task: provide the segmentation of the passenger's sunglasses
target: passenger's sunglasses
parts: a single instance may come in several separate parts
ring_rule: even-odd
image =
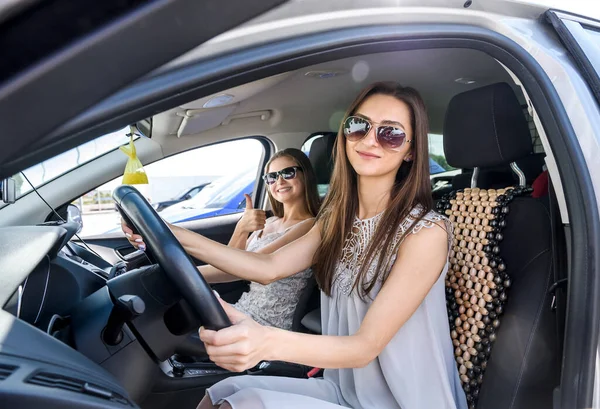
[[[292,166],[283,169],[279,171],[266,173],[263,178],[267,185],[271,185],[275,183],[280,175],[286,180],[294,179],[297,175],[297,171],[302,171],[302,168],[298,166]]]
[[[390,125],[381,125],[375,128],[375,133],[377,141],[384,149],[388,150],[397,151],[401,149],[405,142],[411,144],[412,140],[407,140],[405,131],[401,128]],[[364,138],[373,126],[372,122],[363,118],[355,116],[349,116],[344,122],[343,128],[344,136],[350,141],[355,142]]]

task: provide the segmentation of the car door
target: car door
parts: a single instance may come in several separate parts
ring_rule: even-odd
[[[594,19],[559,11],[551,10],[546,13],[547,20],[551,23],[560,39],[570,54],[599,105],[600,102],[600,21]],[[600,345],[595,345],[596,351],[592,404],[592,408],[600,408]],[[566,259],[560,256],[556,261],[557,263],[558,279],[568,280]],[[564,289],[559,289],[555,295],[556,304],[566,303],[566,293]],[[598,157],[595,164],[589,164],[590,168],[598,169]],[[571,336],[576,338],[577,334],[566,333],[566,342]]]
[[[174,0],[125,2],[116,0],[88,3],[49,1],[14,2],[0,8],[0,47],[3,51],[0,61],[0,120],[3,129],[0,137],[0,180],[52,157],[61,152],[98,136],[99,130],[92,130],[84,136],[66,138],[60,131],[61,127],[73,121],[94,105],[122,88],[213,37],[285,2],[285,0],[258,0],[250,3],[242,0],[231,0],[225,3],[215,0]],[[90,239],[89,246],[111,263],[122,259],[133,266],[149,260],[143,255],[135,254],[120,234],[114,233]],[[237,211],[222,216],[186,221],[185,226],[223,243],[227,242],[240,216]],[[218,290],[224,293],[232,293],[236,298],[245,285],[237,283]],[[53,27],[52,35],[39,35],[39,27]],[[96,77],[96,87],[83,80]],[[262,157],[255,161],[255,170],[260,164]],[[76,247],[83,253],[88,251],[83,247]],[[35,120],[26,119],[31,114],[35,115]],[[60,95],[60,104],[55,100]]]

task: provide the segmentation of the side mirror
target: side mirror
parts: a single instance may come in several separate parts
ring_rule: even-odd
[[[0,200],[8,204],[13,204],[16,200],[16,185],[15,180],[11,178],[6,178],[8,179],[0,180]]]
[[[67,219],[66,217],[67,222],[74,222],[78,224],[79,226],[77,232],[78,233],[82,231],[83,225],[82,215],[80,209],[76,206],[70,203],[67,207]]]
[[[190,194],[186,194],[183,199],[186,200],[190,200],[192,197],[192,195]]]

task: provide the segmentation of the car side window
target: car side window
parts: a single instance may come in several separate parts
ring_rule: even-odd
[[[460,174],[462,170],[453,167],[447,163],[443,145],[443,134],[428,134],[429,160],[430,177],[432,184],[432,193],[434,199],[438,199],[446,193],[452,190],[452,181],[455,175]]]
[[[258,170],[264,154],[264,147],[257,139],[247,138],[198,148],[174,155],[145,166],[149,181],[148,185],[134,185],[149,201],[161,217],[167,222],[176,223],[204,219],[243,211],[245,206],[244,194],[253,194]],[[100,186],[72,202],[82,210],[83,228],[80,236],[85,237],[94,236],[119,231],[120,217],[111,196],[114,189],[122,183],[122,176]]]
[[[430,175],[444,174],[448,173],[459,173],[460,171],[453,167],[448,164],[446,160],[444,151],[443,142],[443,135],[439,134],[428,134],[429,150],[429,159]]]

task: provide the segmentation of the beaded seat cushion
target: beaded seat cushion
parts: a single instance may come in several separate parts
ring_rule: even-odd
[[[446,278],[446,297],[452,340],[455,350],[455,357],[462,385],[467,397],[469,408],[475,408],[492,348],[507,299],[507,292],[511,284],[510,278],[506,271],[507,267],[500,256],[499,244],[503,239],[502,231],[506,225],[505,217],[510,212],[510,204],[515,197],[531,193],[532,189],[528,187],[508,187],[504,189],[489,189],[469,188],[453,192],[445,196],[437,204],[438,212],[446,215],[454,225],[454,237],[450,255],[450,265]]]

